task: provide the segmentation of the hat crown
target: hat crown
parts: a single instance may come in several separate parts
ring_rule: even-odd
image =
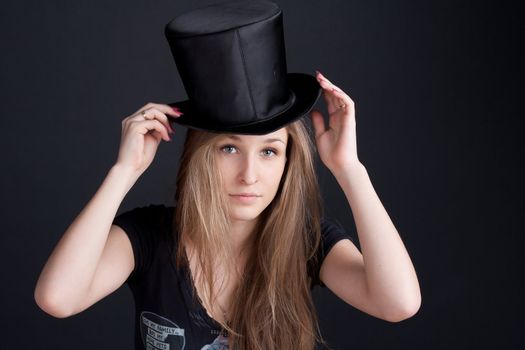
[[[279,8],[275,3],[264,1],[257,1],[248,3],[245,1],[232,1],[228,2],[206,6],[178,16],[172,20],[165,26],[170,35],[180,37],[189,36],[204,35],[237,28],[254,23],[259,22],[274,16],[281,12]]]
[[[175,18],[166,25],[165,33],[178,70],[190,102],[187,108],[191,108],[191,113],[205,124],[211,123],[227,127],[241,124],[247,125],[269,119],[284,112],[294,103],[295,94],[288,88],[286,60],[283,29],[282,10],[275,4],[268,1],[231,1],[226,3],[215,4],[186,13]],[[199,121],[194,122],[198,127]]]

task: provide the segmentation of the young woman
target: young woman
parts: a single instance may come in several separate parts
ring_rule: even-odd
[[[350,97],[318,72],[313,83],[307,78],[297,85],[292,79],[304,79],[296,75],[289,77],[290,96],[278,74],[287,75],[272,61],[269,66],[275,77],[275,88],[260,91],[282,91],[282,95],[247,94],[246,99],[239,98],[238,82],[246,80],[236,75],[231,82],[220,80],[223,94],[232,86],[233,95],[221,106],[212,106],[210,101],[202,98],[209,88],[211,99],[217,94],[216,86],[195,76],[181,73],[193,104],[201,109],[198,114],[184,103],[177,103],[186,114],[169,105],[150,103],[123,120],[121,141],[117,161],[94,196],[66,231],[45,265],[35,289],[35,301],[46,312],[56,317],[66,317],[79,313],[127,283],[134,295],[136,312],[136,348],[204,349],[312,349],[321,339],[310,291],[314,285],[326,286],[345,302],[373,316],[395,322],[411,317],[418,310],[421,299],[415,270],[396,230],[373,188],[365,168],[357,156],[355,110]],[[171,122],[189,126],[180,163],[174,207],[153,204],[115,215],[126,194],[152,162],[161,140],[170,141]],[[336,178],[345,194],[354,216],[362,252],[358,250],[347,233],[324,216],[314,165],[316,149],[322,162]],[[311,111],[313,136],[303,117],[318,97],[317,88],[322,92],[329,115],[328,128],[319,110]],[[246,115],[246,107],[263,105],[267,105],[268,114]],[[250,89],[262,81],[267,84],[267,75],[251,75]],[[250,46],[244,46],[244,60],[261,55],[250,55]],[[259,24],[269,18],[273,22],[277,16],[258,16]],[[258,72],[266,70],[263,62],[258,61]],[[241,6],[252,6],[258,2],[242,2]],[[223,35],[223,28],[214,27],[214,32]],[[218,47],[217,40],[209,40],[211,46]],[[232,112],[221,115],[222,106]],[[253,18],[242,18],[247,23],[254,23]],[[180,22],[170,28],[180,30]],[[228,45],[227,56],[233,51]],[[283,48],[272,43],[271,48]],[[208,68],[200,66],[199,73]]]

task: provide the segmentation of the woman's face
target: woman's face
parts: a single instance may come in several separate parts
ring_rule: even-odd
[[[276,195],[286,162],[286,148],[288,140],[288,134],[285,127],[274,132],[264,135],[230,135],[226,134],[217,141],[216,146],[217,163],[223,179],[223,188],[231,205],[230,216],[232,220],[254,220],[268,206]],[[244,197],[240,194],[250,194]]]

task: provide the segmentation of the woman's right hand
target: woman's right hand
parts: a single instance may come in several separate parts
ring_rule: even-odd
[[[147,169],[152,162],[159,144],[161,140],[170,141],[169,133],[173,133],[168,115],[175,118],[183,114],[179,109],[175,110],[170,106],[165,104],[149,103],[131,115],[122,120],[122,132],[120,146],[117,161],[115,165],[128,169],[139,176]]]

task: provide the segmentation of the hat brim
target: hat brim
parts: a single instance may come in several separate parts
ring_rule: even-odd
[[[292,106],[282,113],[271,118],[271,119],[232,126],[218,125],[212,125],[208,122],[204,123],[199,118],[195,117],[190,100],[184,100],[167,104],[173,107],[178,107],[184,114],[179,117],[168,119],[171,121],[180,125],[199,130],[218,133],[227,133],[246,134],[261,135],[270,133],[306,115],[312,108],[320,97],[322,89],[315,77],[311,75],[300,73],[287,73],[286,77],[289,89],[295,94],[295,100]]]

